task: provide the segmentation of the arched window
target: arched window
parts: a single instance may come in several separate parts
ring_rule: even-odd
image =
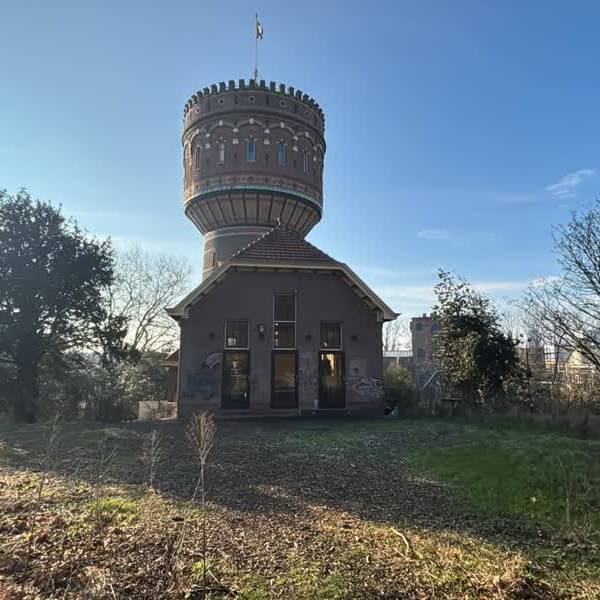
[[[221,164],[225,162],[225,142],[221,141],[218,144],[218,158],[217,162]]]
[[[287,164],[286,150],[286,146],[284,142],[280,142],[278,146],[278,161],[279,165],[284,166],[288,165]]]
[[[310,169],[309,158],[309,154],[307,150],[303,150],[303,169],[304,173],[309,173]]]
[[[201,152],[201,148],[199,145],[195,147],[194,154],[195,152],[194,159],[194,165],[196,170],[197,170],[201,168],[201,158],[202,160]]]
[[[217,261],[216,252],[213,251],[212,256],[212,266],[213,268],[217,267]]]
[[[256,159],[256,146],[254,138],[249,138],[247,141],[247,161],[250,162],[254,162]]]

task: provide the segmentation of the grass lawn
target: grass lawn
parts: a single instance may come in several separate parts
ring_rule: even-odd
[[[0,427],[0,598],[167,598],[202,597],[199,586],[205,573],[211,586],[228,589],[230,598],[268,599],[449,598],[600,598],[600,442],[580,440],[533,429],[437,420],[302,420],[218,422],[216,444],[209,460],[207,510],[209,556],[205,565],[202,554],[202,515],[199,503],[190,501],[197,478],[197,468],[185,439],[184,423],[110,425],[70,423],[63,427],[57,452],[45,457],[50,426]],[[161,429],[161,456],[153,490],[148,489],[148,469],[140,457],[152,426]],[[225,592],[214,591],[211,597],[225,597]]]

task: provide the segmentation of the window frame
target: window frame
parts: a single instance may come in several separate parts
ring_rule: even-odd
[[[273,294],[272,315],[273,328],[272,343],[272,349],[275,351],[293,351],[297,350],[297,294],[288,292],[276,292]],[[294,321],[288,320],[275,319],[275,298],[278,296],[292,296],[294,299]],[[285,323],[294,325],[294,343],[293,347],[279,347],[275,346],[275,323]]]
[[[225,164],[226,158],[226,145],[224,141],[219,141],[217,145],[217,164]]]
[[[303,172],[306,173],[310,173],[309,164],[309,153],[307,149],[303,149]]]
[[[281,141],[278,144],[278,162],[279,166],[287,166],[287,157],[286,146],[285,142]]]
[[[246,162],[256,162],[256,142],[255,138],[251,137],[246,140]],[[252,147],[252,154],[250,150],[251,145]],[[249,157],[252,155],[252,158]]]
[[[223,346],[225,351],[250,351],[250,324],[249,320],[245,319],[225,319],[224,326],[224,344]],[[228,346],[227,327],[227,323],[243,323],[246,322],[247,336],[247,346]]]
[[[339,352],[343,351],[343,321],[320,321],[319,342],[319,348],[321,352]],[[335,325],[339,326],[339,347],[322,347],[322,333],[321,329],[323,325]]]

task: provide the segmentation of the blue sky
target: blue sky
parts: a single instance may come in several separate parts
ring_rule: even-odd
[[[596,2],[437,1],[321,2],[229,1],[163,2],[119,1],[31,2],[4,0],[0,9],[0,186],[14,192],[23,185],[34,195],[58,203],[92,233],[112,236],[118,246],[136,242],[153,251],[187,255],[199,279],[202,254],[201,236],[183,214],[180,133],[183,104],[194,91],[210,83],[250,76],[253,66],[253,13],[258,10],[265,34],[260,50],[260,78],[284,82],[313,94],[326,112],[325,217],[307,238],[338,259],[348,263],[397,310],[409,316],[429,310],[438,267],[456,271],[497,299],[514,296],[531,280],[557,273],[551,246],[551,225],[567,221],[570,211],[592,201],[600,190],[600,34],[600,4]]]

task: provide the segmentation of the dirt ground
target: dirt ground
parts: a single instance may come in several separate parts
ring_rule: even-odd
[[[199,471],[185,434],[185,422],[108,426],[74,423],[63,426],[56,449],[47,453],[50,425],[0,429],[0,598],[250,598],[254,599],[461,598],[600,598],[600,555],[597,545],[520,519],[472,513],[455,499],[452,488],[412,470],[406,458],[421,448],[452,445],[461,435],[461,427],[424,421],[379,421],[310,420],[217,422],[216,442],[207,466],[207,561],[203,561],[202,513],[198,502],[191,502]],[[148,465],[143,461],[144,445],[152,428],[161,431],[160,454],[153,490],[148,487]]]

